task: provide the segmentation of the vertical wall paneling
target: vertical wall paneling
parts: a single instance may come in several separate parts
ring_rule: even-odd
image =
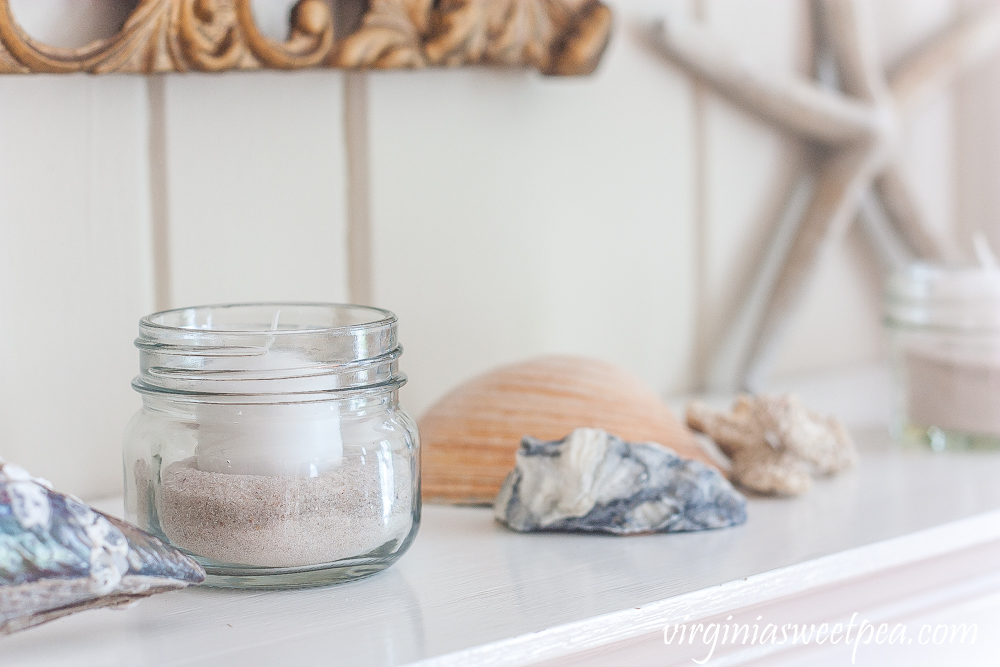
[[[151,231],[153,248],[152,253],[154,284],[154,305],[156,311],[168,309],[172,304],[171,291],[169,225],[169,197],[166,110],[166,75],[154,75],[147,78],[149,121],[148,125]]]
[[[15,461],[67,491],[86,496],[117,494],[121,488],[120,446],[124,426],[140,402],[129,384],[137,369],[137,353],[132,344],[138,319],[152,306],[152,272],[148,204],[146,80],[139,77],[0,77],[0,311],[4,320],[0,332],[0,456]]]
[[[692,389],[705,390],[708,385],[707,371],[715,351],[711,337],[705,334],[711,329],[712,324],[709,320],[709,309],[705,305],[709,300],[708,257],[708,168],[705,148],[707,139],[706,118],[706,108],[713,94],[706,84],[692,77],[693,114],[692,135],[694,144],[692,168],[694,186],[693,245],[695,261],[693,281],[693,292],[695,307],[693,323],[693,344],[687,372]],[[691,20],[704,24],[706,11],[705,0],[696,0],[692,3]]]
[[[336,71],[234,73],[221,75],[177,74],[166,79],[165,98],[170,297],[174,307],[204,303],[263,300],[313,300],[344,301],[347,296],[346,156],[344,126],[343,74]]]
[[[347,160],[347,213],[348,285],[349,299],[353,303],[370,305],[372,301],[372,259],[370,205],[370,152],[368,106],[368,73],[352,71],[344,73],[344,126]]]
[[[694,246],[693,117],[691,86],[687,78],[633,41],[628,31],[639,10],[663,14],[665,3],[617,4],[616,31],[604,60],[593,78],[548,79],[529,72],[480,70],[374,73],[369,77],[374,301],[400,313],[400,336],[406,350],[401,363],[411,379],[403,400],[417,414],[456,383],[495,365],[547,352],[577,353],[607,359],[634,371],[660,391],[686,388],[692,347]]]

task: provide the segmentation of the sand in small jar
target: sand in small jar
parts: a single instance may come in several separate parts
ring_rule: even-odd
[[[400,471],[389,478],[383,473],[349,466],[339,467],[312,478],[279,476],[237,475],[200,471],[193,457],[170,464],[163,470],[156,505],[160,527],[171,543],[194,554],[225,563],[264,567],[290,567],[315,565],[366,554],[394,540],[401,542],[409,532],[412,520],[412,492],[409,474]]]
[[[930,349],[915,348],[907,351],[906,356],[908,421],[922,428],[933,427],[965,433],[1000,436],[1000,358],[996,353],[960,356]]]

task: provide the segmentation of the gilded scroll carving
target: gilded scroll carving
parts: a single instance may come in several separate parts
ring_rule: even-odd
[[[250,0],[142,0],[116,35],[73,50],[53,47],[29,37],[12,15],[8,0],[0,0],[0,73],[113,73],[141,73],[333,67],[386,69],[473,65],[533,67],[549,75],[587,74],[594,70],[607,44],[611,27],[611,11],[595,0],[370,0],[357,28],[338,39],[334,13],[326,0],[299,0],[291,11],[288,38],[281,43],[262,34],[254,19]]]

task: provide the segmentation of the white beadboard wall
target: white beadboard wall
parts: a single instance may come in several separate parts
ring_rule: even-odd
[[[163,77],[165,155],[153,156],[166,162],[165,181],[153,186],[165,188],[167,253],[160,278],[170,286],[161,295],[163,307],[257,300],[347,301],[346,206],[346,172],[343,119],[343,74],[335,70],[284,73],[268,72]]]
[[[694,114],[690,81],[621,34],[612,43],[599,71],[593,78],[553,79],[526,72],[502,72],[471,69],[414,74],[403,71],[370,75],[371,181],[374,301],[398,312],[410,386],[404,390],[406,404],[418,414],[455,383],[490,367],[541,353],[566,352],[598,356],[630,368],[660,390],[681,388],[690,381],[695,303],[693,288],[696,255],[694,241]]]
[[[740,301],[797,168],[800,148],[646,50],[632,35],[635,20],[667,15],[701,20],[747,57],[777,71],[799,76],[809,68],[809,10],[805,0],[637,0],[612,3],[617,13],[614,39],[597,74],[585,79],[550,79],[530,72],[472,69],[345,75],[339,72],[237,73],[224,75],[0,77],[0,436],[0,454],[82,496],[118,493],[120,433],[139,401],[128,385],[138,366],[132,342],[138,317],[157,308],[253,299],[369,300],[399,313],[409,383],[403,403],[418,415],[456,383],[497,364],[554,351],[605,358],[632,370],[663,394],[687,391],[705,381],[710,357]],[[1000,245],[996,212],[1000,146],[1000,65],[989,65],[913,118],[905,140],[908,169],[928,215],[943,235],[984,230]],[[878,267],[861,234],[853,233],[816,278],[777,363],[781,374],[868,362],[882,355]],[[123,10],[114,0],[13,0],[14,12],[32,35],[68,47],[113,32]],[[883,57],[889,65],[948,21],[967,0],[875,0]],[[291,0],[255,0],[266,32],[278,37]],[[347,136],[362,123],[367,136]]]
[[[140,402],[128,384],[136,368],[135,334],[137,318],[153,306],[148,167],[145,148],[148,122],[144,80],[138,78],[73,76],[0,77],[0,344],[0,456],[19,463],[68,490],[81,494],[107,493],[120,487],[120,444],[123,427]]]

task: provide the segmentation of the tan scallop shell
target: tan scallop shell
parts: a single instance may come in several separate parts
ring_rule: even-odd
[[[422,498],[429,502],[460,503],[492,503],[506,475],[514,468],[516,451],[524,434],[547,440],[561,439],[577,427],[599,427],[628,441],[662,443],[686,458],[694,458],[712,465],[689,430],[678,421],[669,408],[641,380],[611,364],[585,358],[548,356],[492,370],[459,386],[428,410],[419,423],[422,448]]]

